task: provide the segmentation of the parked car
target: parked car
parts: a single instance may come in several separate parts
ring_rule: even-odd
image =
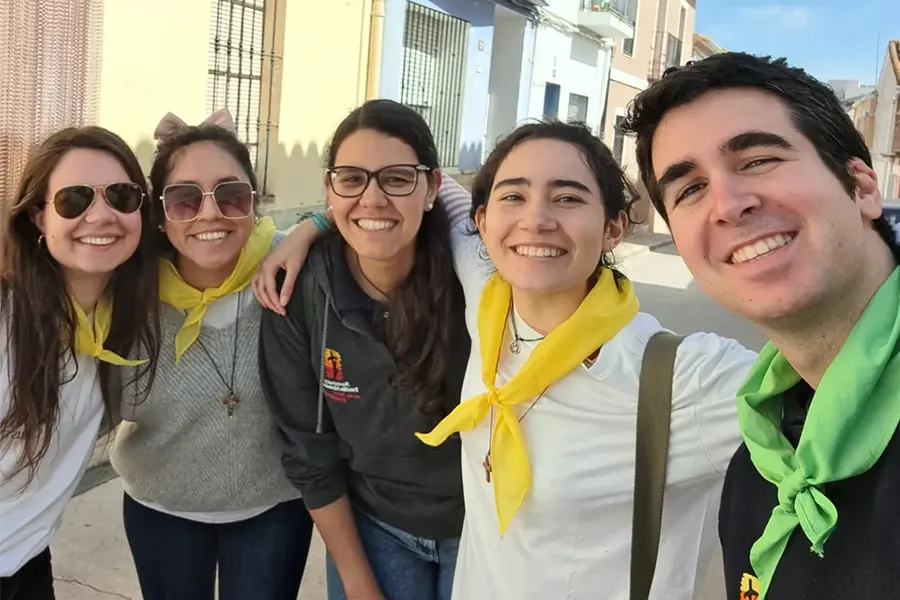
[[[892,225],[897,233],[898,239],[900,241],[900,199],[884,200],[883,207],[883,214]]]

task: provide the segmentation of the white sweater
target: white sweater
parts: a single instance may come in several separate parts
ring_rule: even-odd
[[[488,448],[490,423],[487,419],[471,432],[462,434],[462,464],[466,511],[453,591],[454,600],[624,600],[628,598],[637,398],[642,355],[648,339],[663,328],[654,317],[641,313],[603,347],[590,368],[581,366],[550,387],[521,423],[532,471],[533,485],[502,539],[499,534],[492,485],[486,482],[482,462]],[[735,394],[757,356],[734,341],[705,333],[688,336],[678,350],[674,378],[670,449],[660,551],[651,597],[655,600],[688,600],[693,597],[695,582],[709,564],[717,542],[716,523],[723,478],[729,459],[741,442],[736,415]],[[466,235],[464,203],[468,194],[452,183],[441,188],[441,197],[454,223],[453,243],[456,266],[467,300],[467,323],[473,345],[463,389],[463,402],[483,392],[476,315],[481,293],[490,272],[477,237]],[[508,352],[511,327],[507,327],[496,384],[501,385],[517,373],[537,344],[522,342],[518,356]],[[540,335],[513,314],[521,338],[532,339]],[[527,402],[515,408],[520,416],[531,403]]]

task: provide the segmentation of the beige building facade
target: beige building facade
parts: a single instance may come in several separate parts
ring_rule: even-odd
[[[240,139],[248,144],[255,161],[264,210],[298,213],[323,202],[323,154],[335,126],[354,108],[366,99],[373,9],[383,4],[382,0],[300,1],[292,0],[10,0],[17,39],[6,41],[21,51],[7,66],[17,77],[1,108],[16,107],[14,125],[5,124],[5,131],[15,131],[17,165],[27,147],[65,125],[99,124],[119,134],[130,144],[148,171],[155,149],[153,130],[168,111],[195,125],[217,109],[227,106],[234,116]],[[47,69],[57,56],[66,56],[65,68]],[[68,36],[55,43],[52,33],[57,29]],[[33,105],[36,95],[48,106]]]
[[[726,52],[726,50],[720,46],[713,40],[707,36],[694,32],[693,37],[692,61],[696,61],[704,59],[716,54]]]
[[[900,200],[900,40],[889,41],[876,91],[874,129],[872,137],[871,152],[874,166],[884,198],[894,200]]]
[[[153,131],[159,119],[169,110],[190,124],[198,123],[217,108],[228,107],[235,118],[240,139],[249,145],[255,159],[261,197],[269,210],[302,209],[323,203],[323,154],[335,126],[356,106],[365,100],[371,0],[346,0],[339,2],[300,2],[284,0],[105,0],[104,15],[99,124],[119,133],[132,145],[144,165],[148,165],[154,149]],[[126,26],[137,15],[141,15],[142,28],[155,34],[156,43],[129,50],[134,33]]]
[[[624,118],[628,107],[635,95],[660,78],[667,67],[684,65],[692,57],[695,14],[695,0],[632,0],[629,9],[634,14],[635,30],[634,37],[616,41],[616,49],[612,64],[606,110],[606,117],[603,126],[604,140],[631,179],[638,182],[639,177],[635,156],[634,140],[617,132],[617,126]],[[638,216],[648,227],[661,232],[668,231],[662,219],[656,216],[647,199],[643,198],[635,205]]]
[[[857,130],[862,134],[867,146],[871,148],[874,142],[875,126],[875,119],[877,100],[877,96],[875,92],[871,92],[846,103],[848,115],[851,117]]]

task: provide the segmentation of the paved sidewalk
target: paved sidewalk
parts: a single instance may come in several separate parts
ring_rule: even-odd
[[[141,595],[122,523],[122,489],[120,480],[116,478],[90,490],[71,501],[66,510],[63,525],[52,546],[57,600],[141,600]],[[318,534],[314,534],[313,544],[311,548],[300,593],[299,600],[326,600],[325,583],[324,547]],[[706,576],[703,591],[695,600],[722,600],[721,560],[717,557]]]
[[[66,510],[63,525],[51,548],[56,582],[57,600],[142,600],[122,522],[122,483],[117,477],[72,499]],[[317,533],[314,538],[299,598],[303,600],[325,600],[324,547]]]
[[[659,249],[674,244],[670,235],[641,231],[627,236],[623,242],[613,251],[619,265],[626,259],[641,254]]]

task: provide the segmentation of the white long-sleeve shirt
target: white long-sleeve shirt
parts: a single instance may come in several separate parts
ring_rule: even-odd
[[[502,539],[499,533],[492,484],[486,481],[483,462],[489,443],[491,419],[484,420],[474,431],[462,434],[462,465],[466,512],[454,584],[454,600],[628,600],[629,584],[637,403],[641,363],[645,344],[654,333],[663,329],[654,317],[640,313],[602,348],[594,364],[577,368],[551,386],[520,422],[532,470],[532,486]],[[734,341],[701,332],[687,337],[678,349],[675,366],[669,459],[659,556],[651,596],[652,600],[690,600],[699,576],[708,565],[717,542],[716,523],[723,478],[729,460],[741,442],[737,421],[735,395],[757,355]],[[468,206],[468,194],[452,182],[441,188],[441,197],[453,221],[454,258],[467,301],[467,324],[473,344],[463,389],[463,402],[484,392],[476,318],[479,300],[491,268],[484,260],[479,237],[468,235],[464,214]],[[520,342],[520,354],[509,353],[511,327],[507,327],[495,386],[509,381],[519,370],[538,343]],[[540,335],[513,313],[520,338],[536,339]],[[520,416],[532,402],[515,407]]]
[[[61,524],[63,511],[86,468],[97,440],[104,410],[96,359],[79,355],[76,375],[70,380],[76,366],[70,361],[66,366],[59,392],[59,414],[48,451],[41,461],[33,479],[26,488],[27,471],[11,476],[22,450],[21,443],[14,443],[0,458],[0,576],[6,577],[14,574],[26,563],[47,548]],[[10,389],[11,361],[7,353],[7,328],[0,318],[0,419],[6,416],[10,407]]]

